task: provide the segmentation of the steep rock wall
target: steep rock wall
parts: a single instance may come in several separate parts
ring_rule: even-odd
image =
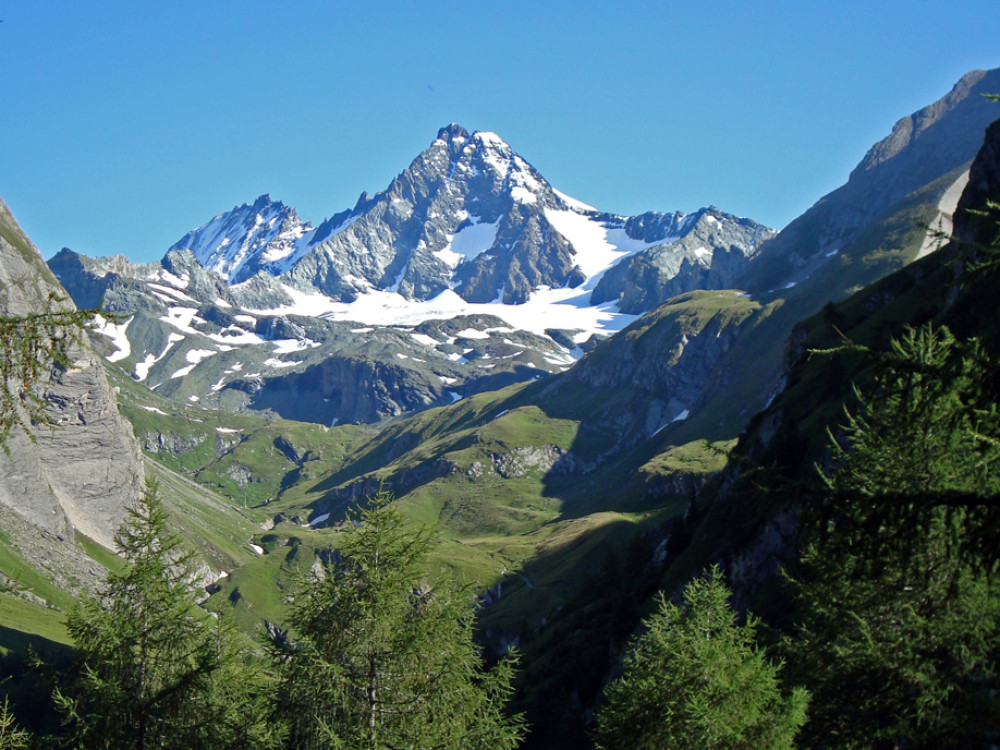
[[[118,412],[116,400],[97,355],[81,344],[71,351],[71,365],[65,370],[54,370],[39,386],[53,425],[32,428],[33,439],[18,429],[7,440],[8,453],[0,452],[0,503],[4,511],[3,516],[20,521],[5,524],[5,531],[27,561],[50,569],[53,565],[86,568],[94,567],[74,541],[75,530],[112,549],[113,536],[124,515],[124,509],[142,490],[144,474],[140,449],[127,422]],[[0,314],[23,315],[41,310],[52,291],[65,299],[62,305],[72,305],[33,245],[18,226],[6,205],[0,200]],[[43,554],[43,547],[54,545],[66,548]]]

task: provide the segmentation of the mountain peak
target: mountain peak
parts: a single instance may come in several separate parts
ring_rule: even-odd
[[[463,127],[456,123],[452,123],[438,130],[437,138],[441,140],[450,141],[454,140],[458,138],[464,139],[468,139],[470,136],[469,132]]]

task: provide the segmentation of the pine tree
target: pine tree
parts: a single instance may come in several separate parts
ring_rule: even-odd
[[[504,706],[511,693],[512,663],[506,659],[488,673],[482,669],[480,653],[473,640],[471,596],[425,583],[424,567],[431,543],[428,532],[406,530],[388,492],[380,490],[345,533],[339,550],[295,597],[290,618],[290,641],[275,640],[275,655],[285,675],[283,711],[296,717],[293,735],[297,747],[359,750],[493,748],[501,750],[518,746],[523,731],[519,718],[504,715]]]
[[[755,645],[756,622],[748,615],[745,625],[739,625],[728,601],[729,593],[716,567],[707,576],[690,582],[684,593],[684,606],[675,606],[660,596],[657,613],[643,623],[647,631],[634,641],[624,661],[622,676],[605,688],[605,702],[596,715],[595,741],[599,750],[661,750],[681,748],[792,748],[795,734],[805,719],[808,694],[798,687],[786,698],[780,694],[777,674],[779,666],[768,661],[763,651]]]
[[[194,605],[194,578],[189,556],[180,550],[179,541],[167,528],[167,516],[154,481],[148,481],[144,495],[129,511],[128,518],[115,537],[124,568],[109,574],[101,592],[68,617],[68,628],[80,655],[75,675],[58,687],[54,697],[68,728],[67,744],[75,748],[208,748],[266,747],[272,741],[262,719],[264,712],[258,699],[264,690],[258,672],[243,662],[231,631]]]

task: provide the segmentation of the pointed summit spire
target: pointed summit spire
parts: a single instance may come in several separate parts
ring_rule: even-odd
[[[438,130],[437,138],[448,141],[458,138],[467,139],[470,135],[466,129],[457,123],[452,123]]]

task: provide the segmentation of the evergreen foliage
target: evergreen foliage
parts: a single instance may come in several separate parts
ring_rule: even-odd
[[[595,738],[598,750],[664,750],[668,748],[791,748],[797,730],[805,720],[809,694],[797,687],[786,698],[780,694],[777,675],[779,666],[768,661],[763,651],[755,645],[756,622],[749,615],[744,625],[739,625],[728,601],[729,593],[716,567],[707,576],[690,582],[684,593],[684,606],[675,606],[660,596],[657,612],[643,624],[648,632],[635,640],[625,660],[623,675],[605,690],[606,704],[597,712]]]
[[[875,362],[875,380],[869,395],[854,387],[857,408],[847,414],[843,441],[829,434],[833,472],[821,472],[822,494],[806,521],[822,536],[835,528],[835,550],[851,553],[841,561],[878,567],[882,561],[906,556],[926,538],[929,529],[936,526],[940,534],[949,533],[948,543],[962,548],[967,560],[996,559],[999,554],[994,537],[1000,524],[1000,506],[995,501],[1000,490],[1000,478],[994,468],[1000,459],[1000,427],[992,363],[977,341],[958,342],[946,327],[937,328],[927,324],[917,329],[907,328]]]
[[[329,559],[296,596],[291,611],[292,640],[273,639],[276,657],[285,677],[282,711],[297,718],[292,731],[296,747],[362,750],[493,748],[500,750],[517,747],[523,732],[520,719],[504,716],[504,706],[512,693],[513,662],[508,658],[486,673],[472,635],[473,601],[462,593],[428,586],[424,581],[424,565],[431,541],[427,532],[406,530],[389,493],[381,489],[346,532],[338,554]]]
[[[905,330],[882,359],[870,395],[856,390],[858,406],[848,417],[843,442],[830,437],[833,468],[820,474],[824,493],[819,512],[805,514],[808,541],[802,556],[804,570],[795,582],[801,626],[788,651],[793,674],[813,691],[815,699],[805,734],[812,743],[838,746],[979,747],[989,744],[1000,721],[1000,709],[989,695],[999,687],[995,656],[1000,652],[1000,587],[995,546],[998,442],[995,396],[990,385],[993,366],[976,342],[957,342],[947,329],[928,326]]]
[[[262,701],[265,685],[261,673],[243,659],[233,633],[194,605],[194,576],[189,557],[180,550],[178,540],[167,530],[167,517],[154,482],[147,482],[146,492],[130,511],[115,540],[125,564],[122,570],[110,573],[99,595],[68,616],[68,627],[80,655],[76,673],[55,690],[54,698],[67,726],[66,746],[77,748],[233,748],[274,746],[274,738],[264,719],[266,715]]]
[[[5,698],[3,705],[0,709],[0,750],[22,750],[30,747],[32,739],[30,733],[18,726],[16,720],[9,710],[9,701]]]

